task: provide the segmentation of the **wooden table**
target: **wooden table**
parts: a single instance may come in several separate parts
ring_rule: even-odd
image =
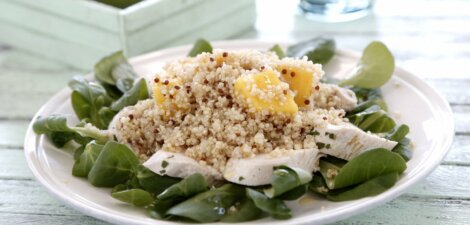
[[[439,167],[426,179],[395,200],[367,212],[337,223],[338,224],[470,224],[470,51],[470,2],[458,0],[444,1],[424,0],[412,1],[378,1],[375,10],[375,14],[353,22],[334,24],[325,24],[309,21],[295,14],[295,2],[259,0],[259,16],[256,28],[245,32],[234,38],[254,38],[279,41],[300,40],[325,33],[335,37],[340,48],[347,48],[360,51],[372,40],[380,40],[386,43],[393,52],[397,60],[397,64],[425,79],[445,96],[452,106],[456,123],[456,135],[452,149]],[[86,73],[34,55],[0,44],[0,224],[107,224],[87,216],[63,204],[51,195],[36,181],[27,167],[23,154],[23,140],[27,126],[35,112],[56,92],[66,86],[67,81],[74,75]]]

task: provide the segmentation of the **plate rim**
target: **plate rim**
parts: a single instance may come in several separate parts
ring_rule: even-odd
[[[396,65],[394,74],[399,77],[410,83],[420,85],[419,92],[427,91],[433,97],[425,96],[434,108],[438,106],[440,117],[447,120],[443,122],[448,126],[442,129],[446,131],[440,140],[440,154],[434,154],[428,157],[433,159],[432,164],[426,165],[423,170],[419,171],[409,180],[399,186],[395,186],[378,196],[373,197],[353,207],[342,209],[340,213],[330,213],[329,215],[318,218],[317,214],[313,219],[312,216],[294,217],[289,220],[284,220],[272,221],[272,224],[308,224],[313,222],[322,223],[327,223],[341,220],[366,211],[374,207],[388,202],[402,194],[412,186],[422,180],[438,167],[441,162],[449,151],[453,142],[455,132],[455,128],[452,109],[443,95],[421,78],[409,72]],[[120,215],[109,214],[108,212],[91,207],[73,198],[68,197],[62,192],[52,186],[38,170],[33,158],[29,157],[31,153],[37,151],[39,136],[34,133],[32,129],[33,124],[41,114],[49,108],[52,103],[63,97],[66,93],[71,92],[69,88],[65,87],[49,98],[47,102],[42,105],[29,124],[26,132],[24,144],[24,154],[29,168],[32,172],[35,178],[51,194],[58,198],[67,205],[83,213],[104,221],[121,224],[142,224],[138,221],[132,220]],[[156,57],[189,50],[193,45],[185,45],[159,50],[128,59],[132,64],[143,63]],[[277,42],[270,41],[254,40],[247,39],[243,40],[217,41],[212,42],[213,46],[227,48],[245,46],[248,48],[264,45],[273,45]],[[348,50],[337,50],[337,54],[345,56],[358,58],[360,53]],[[175,222],[159,220],[156,220],[152,223],[165,224],[176,224]],[[282,41],[281,45],[286,45],[290,43]],[[86,76],[92,76],[91,72]]]

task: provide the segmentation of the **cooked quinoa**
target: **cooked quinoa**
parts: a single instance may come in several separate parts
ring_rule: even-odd
[[[183,153],[205,165],[209,165],[220,171],[224,170],[227,160],[231,158],[247,158],[260,154],[295,149],[308,149],[317,148],[313,135],[308,133],[317,127],[323,127],[328,124],[338,124],[345,121],[345,115],[335,89],[328,85],[319,83],[323,73],[321,65],[312,63],[305,58],[299,59],[287,58],[279,59],[274,53],[251,50],[235,51],[214,50],[214,53],[203,53],[195,57],[189,57],[167,64],[162,70],[149,80],[154,85],[158,85],[161,96],[139,102],[134,106],[124,108],[115,118],[112,124],[114,133],[118,141],[130,145],[143,161],[159,150]],[[278,78],[286,71],[282,68],[301,68],[314,76],[311,83],[304,84],[312,86],[311,95],[305,97],[303,106],[298,106],[298,111],[294,115],[273,112],[269,110],[255,110],[249,99],[244,98],[235,90],[234,86],[238,78],[251,76],[266,71],[273,71]],[[250,93],[261,98],[269,98],[269,95],[281,96],[278,100],[282,102],[285,96],[298,94],[288,89],[289,85],[283,82],[267,91],[262,91],[250,86]]]

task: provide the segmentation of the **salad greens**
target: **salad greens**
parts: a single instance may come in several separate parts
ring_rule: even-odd
[[[194,44],[193,47],[188,54],[188,56],[193,57],[203,52],[212,53],[213,49],[210,43],[206,40],[202,39],[198,39]]]
[[[279,44],[275,44],[274,46],[269,49],[269,51],[273,52],[280,58],[284,58],[286,56],[284,51],[283,50],[280,46]]]
[[[392,75],[394,70],[395,64],[393,56],[386,46],[382,42],[374,41],[369,44],[364,50],[361,58],[349,78],[340,82],[340,85],[351,85],[356,87],[365,88],[377,88],[383,85],[390,79]]]
[[[308,59],[316,63],[324,65],[328,63],[335,54],[336,46],[335,42],[332,38],[322,37],[317,37],[310,40],[304,41],[288,47],[286,54],[289,57],[300,57],[307,56]]]
[[[292,213],[284,200],[296,200],[308,192],[316,193],[332,201],[347,201],[380,194],[395,184],[406,168],[406,161],[411,158],[410,141],[406,136],[409,132],[409,127],[405,125],[397,126],[395,121],[387,114],[387,107],[379,88],[390,79],[394,68],[394,58],[383,43],[373,41],[364,51],[352,77],[338,82],[354,91],[358,100],[357,107],[349,111],[346,116],[350,122],[363,130],[379,134],[389,140],[399,142],[391,152],[385,149],[372,149],[348,161],[329,156],[319,159],[320,170],[312,174],[301,169],[284,166],[273,167],[272,182],[268,185],[257,187],[249,187],[230,183],[220,184],[209,184],[202,174],[196,173],[183,179],[173,177],[158,175],[142,165],[134,152],[128,146],[113,141],[106,131],[99,129],[107,129],[110,122],[121,109],[149,97],[146,80],[138,77],[122,52],[117,52],[106,57],[96,64],[94,69],[96,83],[77,76],[68,83],[72,90],[71,101],[73,109],[80,122],[74,126],[67,125],[67,120],[65,116],[53,115],[36,119],[32,129],[38,134],[44,134],[57,148],[71,142],[75,147],[72,175],[86,179],[94,186],[112,188],[111,196],[119,201],[146,209],[150,217],[158,219],[197,222],[238,222],[254,220],[267,215],[277,219],[291,219]],[[280,57],[306,57],[316,63],[327,64],[335,54],[335,41],[330,38],[319,37],[287,47],[286,53],[278,44],[268,50],[274,52]],[[188,54],[192,57],[204,52],[212,52],[212,46],[207,40],[199,39]]]

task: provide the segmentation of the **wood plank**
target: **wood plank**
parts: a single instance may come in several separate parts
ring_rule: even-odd
[[[29,120],[0,120],[0,147],[15,148],[22,148],[27,128],[29,124]]]
[[[24,214],[4,212],[0,212],[0,224],[17,224],[40,225],[45,225],[43,224],[52,225],[77,224],[84,225],[105,225],[110,223],[102,221],[96,219],[82,214],[76,215],[65,215],[31,214]]]
[[[454,112],[455,128],[455,132],[458,133],[466,133],[466,134],[470,133],[470,117],[468,116],[470,111],[470,105],[455,105],[457,106],[452,106],[453,114]]]
[[[381,206],[364,213],[333,224],[340,225],[372,225],[379,224],[383,225],[392,224],[410,224],[419,225],[442,224],[467,225],[470,220],[470,201],[466,200],[454,200],[425,198],[421,198],[410,196],[403,196],[399,198]]]
[[[34,179],[33,175],[27,165],[24,154],[22,149],[0,149],[0,179],[9,180],[30,180]]]
[[[448,154],[444,160],[444,163],[448,165],[470,165],[470,136],[468,135],[457,135],[454,137],[454,141],[451,149]]]
[[[53,94],[66,87],[67,83],[73,75],[83,74],[84,72],[71,68],[59,63],[35,56],[17,49],[4,49],[0,55],[0,103],[0,118],[5,119],[30,119],[37,111]]]
[[[53,14],[78,21],[91,26],[95,26],[105,30],[118,32],[120,29],[118,15],[120,10],[110,6],[93,1],[82,1],[84,0],[76,1],[50,0],[36,0],[32,1],[28,0],[15,0],[14,3],[20,3],[26,6],[32,7]]]
[[[103,51],[107,51],[121,48],[121,41],[117,32],[112,32],[104,30],[101,28],[93,26],[76,21],[64,18],[56,15],[19,4],[15,3],[15,1],[0,1],[0,8],[4,9],[0,15],[0,19],[6,22],[12,23],[16,26],[20,26],[26,29],[41,33],[44,36],[48,36],[54,39],[65,40],[80,45],[84,48],[90,48]],[[25,20],[24,17],[26,14],[31,19]],[[34,44],[33,46],[27,46],[30,48],[34,48]]]
[[[442,78],[438,79],[427,79],[426,81],[443,95],[448,100],[450,104],[470,104],[470,91],[467,90],[470,86],[470,79],[466,78],[467,79],[445,79]]]

